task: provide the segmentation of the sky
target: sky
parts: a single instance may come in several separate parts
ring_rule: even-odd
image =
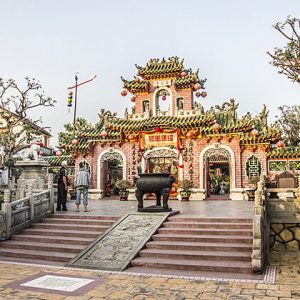
[[[264,102],[270,111],[270,120],[274,122],[278,106],[300,104],[299,84],[293,83],[283,75],[279,75],[276,68],[269,64],[270,59],[265,52],[277,46],[284,46],[286,41],[272,26],[279,21],[284,21],[288,15],[300,18],[300,1],[296,0],[194,0],[179,1],[175,0],[79,0],[0,0],[1,13],[0,24],[1,45],[0,50],[0,77],[6,79],[13,78],[22,85],[26,76],[39,79],[47,96],[54,98],[57,102],[54,108],[38,109],[31,114],[33,118],[41,116],[45,126],[51,126],[52,145],[57,145],[57,132],[63,131],[63,124],[73,121],[73,109],[69,114],[67,107],[67,87],[74,84],[74,74],[78,72],[79,82],[87,80],[97,75],[95,81],[78,88],[77,116],[86,118],[93,124],[97,122],[100,109],[105,108],[122,116],[126,107],[131,107],[130,96],[123,98],[120,94],[122,87],[121,75],[128,80],[138,73],[135,64],[142,66],[151,58],[159,58],[177,56],[184,58],[185,68],[199,69],[200,78],[208,78],[205,85],[208,96],[201,101],[205,109],[233,98],[239,103],[239,115],[244,115],[248,110],[253,114],[259,113]]]

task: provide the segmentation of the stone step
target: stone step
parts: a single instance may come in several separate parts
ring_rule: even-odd
[[[105,231],[108,227],[109,226],[91,225],[86,225],[66,224],[62,222],[60,223],[54,223],[56,224],[48,223],[36,223],[30,228],[40,229],[57,230],[62,229],[65,231],[70,230],[85,231],[94,232]]]
[[[209,229],[205,228],[206,229],[190,228],[169,228],[164,227],[166,228],[160,228],[157,232],[164,234],[171,234],[186,235],[184,234],[191,235],[213,235],[234,236],[238,235],[247,236],[251,236],[252,238],[252,230],[246,229],[218,229],[213,228]]]
[[[183,222],[177,221],[175,222],[166,222],[162,225],[165,227],[172,228],[176,227],[189,228],[208,228],[235,229],[251,229],[252,231],[252,222],[251,224],[237,223],[226,223],[218,222],[220,223],[200,222]]]
[[[170,241],[151,241],[146,244],[146,248],[156,249],[175,250],[180,250],[185,251],[185,250],[208,251],[217,251],[221,249],[222,249],[222,251],[238,252],[243,251],[243,252],[247,252],[251,251],[252,247],[252,245],[244,243],[226,243],[222,242],[218,243],[200,242],[190,242]]]
[[[23,234],[13,235],[10,240],[23,241],[27,241],[43,243],[56,244],[69,244],[74,245],[74,244],[87,246],[88,245],[95,239],[91,238],[83,238],[82,236],[72,237],[64,237],[50,236],[40,235],[36,234],[36,235],[25,234],[21,233]]]
[[[171,250],[151,249],[147,248],[139,252],[139,257],[146,257],[174,259],[202,260],[215,260],[246,261],[251,262],[251,252],[240,252],[218,251],[196,251],[184,250],[186,251],[178,250]]]
[[[185,242],[210,242],[221,243],[225,242],[230,243],[247,243],[252,245],[252,237],[250,236],[220,236],[222,237],[215,235],[199,235],[201,236],[182,234],[183,235],[177,234],[156,234],[151,238],[155,241],[175,241],[180,242],[178,241]]]
[[[137,275],[142,273],[147,274],[153,274],[153,276],[157,275],[186,276],[193,277],[195,281],[195,277],[202,278],[200,277],[211,278],[218,280],[224,281],[224,279],[239,280],[243,279],[246,280],[258,280],[263,281],[265,274],[251,273],[222,272],[206,271],[200,271],[184,270],[164,269],[160,269],[141,267],[130,267],[124,271],[126,272],[133,273],[138,273]]]
[[[17,257],[12,257],[0,256],[0,261],[3,262],[13,262],[29,264],[45,265],[56,266],[65,266],[66,264],[65,262],[55,261],[48,261],[36,259],[29,259]]]
[[[76,230],[63,230],[65,229],[59,230],[53,230],[55,229],[50,230],[46,228],[45,229],[35,228],[31,228],[23,230],[23,233],[27,234],[36,235],[52,236],[69,237],[77,237],[92,238],[96,239],[99,235],[101,235],[103,231],[95,232],[79,232]]]
[[[155,258],[143,257],[139,257],[130,262],[133,267],[137,267],[157,268],[164,269],[187,270],[202,271],[225,272],[250,273],[252,271],[250,262],[236,261],[228,261],[206,260],[198,260],[176,259]]]
[[[42,223],[49,224],[57,223],[82,225],[97,225],[110,227],[116,221],[110,220],[106,220],[88,219],[70,219],[56,218],[52,217],[54,218],[45,218],[41,220]]]
[[[8,248],[4,248],[0,247],[0,256],[9,257],[13,257],[31,259],[35,259],[49,261],[54,261],[67,262],[71,260],[75,255],[74,253],[60,252],[42,251],[36,250],[36,251],[21,249]]]
[[[85,215],[77,214],[73,214],[62,212],[61,213],[57,213],[50,215],[50,218],[54,218],[69,219],[81,219],[100,220],[107,220],[116,221],[121,217],[115,216],[102,216],[86,214]]]
[[[87,245],[83,245],[77,244],[75,240],[73,244],[68,244],[52,243],[48,244],[44,242],[38,242],[29,240],[25,241],[17,240],[9,240],[4,243],[0,243],[0,248],[6,249],[5,248],[21,249],[30,250],[34,250],[38,249],[40,251],[63,252],[72,253],[76,254],[83,250],[86,246]]]
[[[252,224],[254,220],[250,219],[238,218],[209,218],[189,217],[180,217],[174,216],[168,218],[168,222],[196,222],[203,223],[201,222],[208,223],[235,223]]]

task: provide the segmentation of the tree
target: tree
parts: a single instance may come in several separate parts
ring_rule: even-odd
[[[282,131],[282,135],[287,145],[292,146],[296,146],[300,145],[300,105],[290,106],[288,106],[284,105],[279,107],[280,113],[281,113],[279,117],[277,117]]]
[[[25,84],[23,88],[12,79],[6,81],[0,77],[0,113],[1,127],[2,129],[0,133],[0,149],[2,157],[0,164],[2,167],[12,156],[16,152],[26,143],[29,143],[32,139],[33,135],[39,134],[40,131],[46,128],[41,126],[41,119],[33,120],[30,116],[31,111],[43,107],[52,107],[56,101],[49,97],[45,97],[41,85],[37,79],[26,77],[25,80]]]
[[[59,144],[61,145],[65,144],[66,145],[71,143],[74,138],[73,131],[73,123],[68,123],[64,124],[65,131],[61,132],[58,133],[59,139]],[[91,129],[93,128],[92,124],[87,121],[86,119],[82,118],[76,118],[75,127],[75,131],[78,132],[79,132],[85,129]]]
[[[266,52],[272,59],[271,64],[279,69],[278,73],[286,75],[290,79],[294,82],[300,83],[300,29],[299,31],[300,20],[289,16],[286,21],[282,23],[279,22],[273,26],[287,41],[286,47],[278,48],[279,47],[274,48],[274,53]]]

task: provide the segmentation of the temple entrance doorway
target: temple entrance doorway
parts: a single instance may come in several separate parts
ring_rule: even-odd
[[[109,197],[113,196],[118,195],[118,190],[116,187],[116,182],[121,179],[123,179],[123,160],[122,156],[118,153],[114,152],[107,152],[102,156],[101,161],[101,172],[100,176],[102,183],[101,181],[101,185],[103,192],[103,196],[105,197]]]
[[[147,168],[149,173],[169,173],[174,176],[176,180],[172,188],[170,193],[170,197],[176,197],[178,193],[177,194],[178,180],[178,169],[174,163],[174,162],[177,158],[177,156],[175,152],[169,149],[156,149],[147,154],[146,159],[147,159],[147,163],[146,170]],[[151,195],[148,196],[151,197]]]
[[[210,200],[229,200],[230,183],[229,164],[228,162],[208,162],[209,174],[208,178],[207,179],[207,199]]]
[[[232,171],[231,160],[231,156],[228,150],[224,148],[209,148],[205,153],[203,157],[204,163],[204,181],[205,195],[207,200],[229,200],[231,184]]]

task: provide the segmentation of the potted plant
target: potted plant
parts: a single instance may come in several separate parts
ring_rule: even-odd
[[[179,182],[178,186],[180,190],[179,192],[181,196],[182,201],[189,201],[189,198],[191,194],[191,189],[193,186],[193,182],[190,180],[183,180]]]
[[[255,197],[255,191],[257,188],[257,184],[259,180],[259,176],[254,176],[248,179],[248,183],[252,186],[252,188],[247,190],[248,200],[249,201],[254,201]]]
[[[121,201],[125,201],[128,200],[128,196],[129,192],[128,189],[131,185],[131,183],[127,180],[119,180],[116,182],[116,186],[119,190],[120,199]]]

